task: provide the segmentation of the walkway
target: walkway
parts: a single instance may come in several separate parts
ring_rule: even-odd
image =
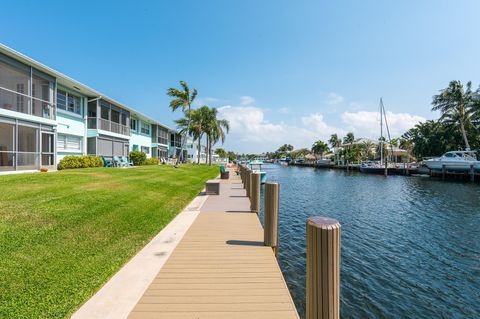
[[[185,318],[207,318],[211,319],[222,318],[269,318],[274,319],[299,318],[280,269],[271,248],[263,246],[263,229],[256,214],[250,212],[248,199],[239,179],[234,175],[229,181],[221,181],[220,196],[209,196],[201,208],[198,216],[130,314],[128,318],[166,318],[170,319]]]

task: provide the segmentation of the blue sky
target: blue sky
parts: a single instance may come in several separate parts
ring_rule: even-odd
[[[233,127],[224,147],[241,152],[257,152],[275,149],[285,141],[297,147],[310,146],[315,139],[326,139],[333,132],[343,134],[351,130],[358,136],[377,137],[378,99],[383,96],[393,131],[397,135],[420,120],[437,117],[430,110],[431,97],[451,80],[471,81],[478,87],[480,42],[478,38],[480,1],[283,1],[277,0],[247,1],[183,1],[10,1],[2,4],[2,19],[0,23],[0,42],[13,48],[169,125],[180,115],[170,113],[166,89],[184,79],[199,90],[198,103],[218,107],[222,116],[230,120]]]

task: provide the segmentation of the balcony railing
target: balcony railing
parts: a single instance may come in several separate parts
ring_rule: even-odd
[[[87,127],[90,129],[98,129],[108,131],[119,134],[126,135],[130,135],[130,128],[127,126],[114,122],[100,118],[93,117],[89,117],[87,120]]]
[[[53,104],[25,94],[16,92],[2,87],[0,87],[0,108],[8,110],[36,116],[44,118],[49,119],[55,120],[55,108]]]

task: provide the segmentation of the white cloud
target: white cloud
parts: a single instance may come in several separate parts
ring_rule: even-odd
[[[305,127],[320,135],[319,138],[328,139],[330,135],[335,133],[339,134],[343,134],[344,130],[334,127],[330,126],[325,122],[322,114],[318,113],[314,113],[307,116],[302,117],[301,120]]]
[[[230,131],[227,136],[224,148],[242,153],[257,153],[276,150],[279,146],[286,143],[291,144],[296,148],[309,147],[317,140],[327,141],[332,133],[344,137],[348,131],[352,131],[356,137],[378,138],[380,134],[378,112],[362,111],[347,111],[336,117],[336,122],[340,125],[334,125],[326,120],[322,113],[313,113],[293,120],[300,120],[300,125],[293,125],[282,122],[271,122],[266,118],[266,114],[271,114],[264,108],[254,106],[255,99],[251,97],[242,97],[240,105],[228,105],[218,108],[220,118],[227,119],[230,123]],[[399,113],[387,112],[387,118],[392,137],[399,136],[419,122],[425,120],[423,117],[406,113]]]
[[[198,107],[200,107],[204,105],[216,104],[220,102],[220,99],[212,97],[197,97],[194,101],[194,105]]]
[[[333,92],[330,92],[327,96],[327,101],[326,99],[327,104],[332,105],[337,105],[343,102],[344,101],[344,97]]]
[[[342,112],[341,116],[342,122],[346,125],[346,129],[353,132],[357,136],[367,137],[375,139],[380,136],[380,114],[377,112],[364,111],[350,112]],[[386,114],[388,124],[392,138],[400,136],[406,131],[416,125],[419,122],[427,120],[420,116],[407,113],[395,113],[388,111]]]
[[[240,98],[241,100],[240,104],[243,106],[249,106],[254,104],[255,100],[253,97],[249,96],[243,96]]]
[[[290,113],[290,109],[287,107],[283,107],[278,109],[278,113],[283,114],[288,114]]]
[[[301,118],[303,126],[299,127],[282,123],[272,123],[265,119],[265,110],[261,108],[252,106],[232,106],[228,105],[218,109],[220,118],[227,119],[230,123],[230,131],[227,137],[225,148],[234,150],[238,152],[258,153],[266,151],[274,151],[281,145],[286,143],[294,145],[295,148],[310,147],[314,141],[320,139],[327,140],[332,133],[340,133],[344,130],[339,130],[326,124],[321,114],[316,113]]]

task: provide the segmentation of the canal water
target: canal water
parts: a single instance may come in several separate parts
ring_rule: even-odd
[[[336,170],[264,165],[268,180],[280,182],[279,262],[301,317],[305,315],[305,282],[306,278],[305,257],[305,222],[308,217],[318,215],[336,218],[342,225],[341,245],[341,318],[480,318],[480,185],[466,182],[446,182],[428,178],[395,176],[385,177]]]

